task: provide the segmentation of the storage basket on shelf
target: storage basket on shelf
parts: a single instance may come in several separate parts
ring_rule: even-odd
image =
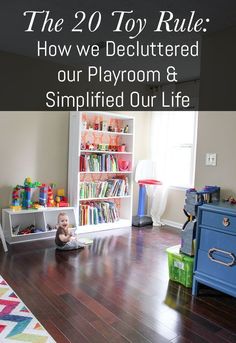
[[[194,258],[183,254],[179,252],[180,250],[180,245],[178,245],[166,249],[168,256],[169,276],[170,280],[180,283],[186,287],[192,287],[193,272],[193,268]]]

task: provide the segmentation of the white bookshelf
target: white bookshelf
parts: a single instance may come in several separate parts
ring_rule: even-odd
[[[133,169],[134,161],[133,157],[134,145],[134,117],[105,112],[86,111],[80,112],[70,112],[69,154],[68,179],[68,191],[70,204],[75,207],[76,219],[80,224],[79,211],[80,205],[92,201],[101,202],[106,201],[116,202],[119,214],[119,220],[111,223],[101,223],[94,225],[78,225],[77,232],[80,233],[94,232],[131,226],[132,218],[133,177]],[[128,194],[123,196],[95,197],[85,198],[80,198],[80,186],[81,182],[91,180],[95,182],[100,180],[104,181],[107,179],[115,177],[120,175],[128,178],[129,190]],[[96,171],[80,171],[80,155],[86,156],[92,154],[100,154],[112,155],[117,159],[123,159],[129,162],[129,168],[125,170],[106,171],[102,170]],[[117,146],[125,144],[126,148],[125,152],[117,151],[112,151],[108,149],[104,152],[96,147],[100,144],[105,144],[109,146]],[[100,129],[100,122],[106,122],[112,131]],[[88,140],[93,145],[95,145],[94,149],[87,149],[85,146]],[[122,132],[120,130],[128,126],[128,132]],[[99,129],[94,129],[95,123],[99,124]],[[85,128],[85,121],[90,128]]]

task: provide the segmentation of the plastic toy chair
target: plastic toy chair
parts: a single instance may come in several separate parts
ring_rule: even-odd
[[[138,212],[136,216],[133,216],[132,223],[132,225],[137,227],[141,227],[154,224],[153,223],[152,218],[149,216],[145,215],[146,195],[146,186],[149,185],[159,185],[163,184],[159,181],[153,178],[155,175],[155,169],[154,162],[150,160],[140,160],[137,165],[135,175],[135,180],[139,185],[139,193],[138,208]]]

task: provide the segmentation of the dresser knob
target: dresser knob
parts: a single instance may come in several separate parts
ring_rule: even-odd
[[[223,219],[222,225],[223,223],[224,227],[226,227],[230,225],[230,221],[229,218],[225,217]]]

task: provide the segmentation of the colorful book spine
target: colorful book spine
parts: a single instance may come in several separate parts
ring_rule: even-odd
[[[80,204],[79,211],[79,223],[81,226],[88,225],[95,225],[103,223],[111,223],[115,222],[119,220],[119,215],[117,207],[115,203],[109,201],[105,201],[103,202],[91,202],[83,204]]]
[[[79,168],[80,172],[114,172],[119,171],[117,158],[113,155],[107,154],[82,154],[80,157],[80,163]]]
[[[89,182],[81,182],[80,185],[80,199],[99,198],[113,197],[122,196],[127,196],[129,192],[128,183],[128,179],[126,176],[122,178],[114,178],[103,181]]]

